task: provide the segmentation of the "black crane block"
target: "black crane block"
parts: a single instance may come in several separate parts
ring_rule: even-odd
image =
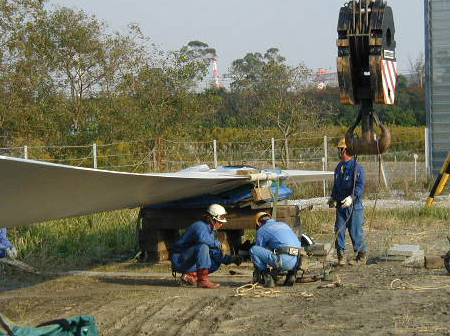
[[[392,10],[383,0],[354,0],[347,3],[340,9],[337,29],[338,35],[337,44],[338,50],[337,67],[341,104],[360,105],[359,115],[353,126],[346,133],[345,137],[349,152],[356,154],[366,154],[370,155],[381,154],[390,146],[390,131],[382,124],[373,109],[373,104],[385,104],[390,105],[394,104],[397,74],[395,49],[396,47],[394,22]],[[381,128],[381,137],[376,137],[373,128],[374,122]],[[360,122],[362,130],[361,138],[355,135],[354,131]]]
[[[337,44],[338,50],[337,67],[341,101],[344,104],[359,105],[362,99],[371,99],[374,103],[391,105],[394,103],[397,72],[395,50],[396,46],[395,35],[395,29],[392,9],[383,0],[370,1],[359,0],[361,1],[352,1],[340,8],[337,31],[338,35]]]

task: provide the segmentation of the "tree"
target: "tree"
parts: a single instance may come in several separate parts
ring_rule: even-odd
[[[73,132],[78,132],[81,123],[87,120],[88,114],[84,107],[84,98],[89,97],[94,97],[105,74],[105,70],[102,65],[105,58],[104,34],[105,24],[81,11],[63,7],[52,12],[45,20],[40,21],[38,26],[40,35],[45,37],[45,43],[36,46],[36,52],[40,54],[51,71],[52,77],[58,90],[69,97],[69,110],[71,114],[72,123],[71,128]]]
[[[44,1],[38,0],[0,0],[0,98],[0,134],[5,141],[10,141],[13,135],[19,132],[23,134],[29,131],[27,120],[36,127],[35,121],[39,118],[38,107],[35,102],[39,97],[40,91],[44,91],[46,82],[43,78],[45,72],[38,62],[35,66],[33,55],[30,51],[30,36],[32,35],[34,22],[45,14]]]
[[[409,68],[411,84],[422,88],[425,81],[425,61],[424,56],[425,55],[421,54],[415,59],[409,59]]]
[[[230,74],[233,79],[232,90],[254,99],[246,99],[247,103],[248,119],[252,120],[252,124],[260,128],[277,129],[284,141],[284,157],[286,165],[289,165],[289,139],[296,133],[314,128],[318,121],[314,106],[306,95],[309,84],[308,80],[311,72],[303,63],[295,67],[289,66],[285,63],[285,58],[280,55],[278,49],[272,47],[263,55],[259,53],[247,54],[243,59],[239,59],[233,62]]]

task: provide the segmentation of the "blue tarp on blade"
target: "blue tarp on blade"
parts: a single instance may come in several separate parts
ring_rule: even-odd
[[[206,206],[215,203],[223,205],[227,205],[234,204],[245,201],[250,201],[252,198],[252,191],[254,188],[254,184],[249,184],[215,195],[204,195],[192,198],[166,203],[149,205],[144,208],[150,209],[175,208],[188,208]],[[290,188],[280,185],[278,193],[279,193],[278,200],[283,200],[288,198],[292,193]],[[271,187],[272,193],[274,196],[276,192],[276,187]],[[261,202],[272,202],[274,199],[267,199]]]

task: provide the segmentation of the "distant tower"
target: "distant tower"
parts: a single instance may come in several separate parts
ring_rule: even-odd
[[[220,77],[217,66],[217,56],[215,53],[212,58],[213,70],[213,72],[214,84],[213,84],[215,88],[221,88],[222,86],[219,82],[219,77]]]

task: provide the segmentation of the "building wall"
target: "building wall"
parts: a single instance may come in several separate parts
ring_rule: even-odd
[[[429,159],[431,174],[436,175],[441,168],[446,156],[450,149],[450,0],[424,0],[425,6],[425,45],[426,67],[426,86],[427,120],[429,148]]]

